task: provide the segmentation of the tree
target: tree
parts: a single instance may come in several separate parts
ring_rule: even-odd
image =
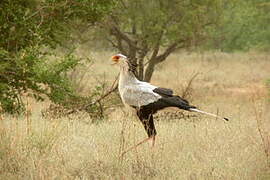
[[[10,112],[20,112],[24,107],[21,98],[22,94],[27,94],[33,96],[38,100],[43,99],[42,95],[47,95],[52,101],[60,103],[64,101],[67,97],[72,98],[76,97],[71,88],[65,75],[67,71],[79,64],[80,59],[76,58],[70,54],[62,58],[53,57],[50,51],[56,47],[64,44],[70,37],[70,29],[77,23],[87,26],[91,26],[102,19],[105,14],[108,13],[112,6],[114,1],[108,0],[82,0],[78,1],[68,0],[2,0],[0,3],[0,85],[0,104],[3,111]],[[53,60],[48,59],[48,55],[52,56]]]
[[[230,52],[235,51],[245,51],[254,48],[264,50],[269,50],[270,44],[270,12],[270,3],[266,0],[236,0],[238,1],[233,1],[225,6],[224,7],[222,19],[221,23],[210,31],[211,37],[206,46],[205,47],[209,49],[218,49],[222,51]]]
[[[113,13],[110,15],[102,26],[109,34],[108,39],[112,45],[122,53],[128,56],[132,64],[136,66],[136,72],[139,79],[147,81],[150,81],[156,66],[158,64],[166,60],[166,59],[170,54],[178,49],[195,46],[203,42],[208,36],[208,28],[218,23],[222,14],[223,0],[207,0],[203,1],[199,0],[144,0],[121,0],[117,5]]]

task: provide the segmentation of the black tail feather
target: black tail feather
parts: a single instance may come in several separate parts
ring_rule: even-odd
[[[190,105],[188,101],[178,96],[171,96],[173,97],[163,98],[159,100],[162,101],[166,107],[178,107],[180,109],[189,110],[191,108],[197,108],[194,106]]]
[[[169,97],[165,97],[161,98],[157,101],[141,107],[139,108],[145,112],[153,114],[160,110],[161,110],[168,107],[176,107],[180,109],[183,109],[189,111],[189,109],[193,108],[197,108],[194,106],[190,105],[188,101],[178,96],[173,96]]]

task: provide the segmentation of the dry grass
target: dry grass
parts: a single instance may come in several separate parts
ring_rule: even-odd
[[[190,180],[205,179],[245,179],[270,179],[270,168],[269,159],[270,145],[270,105],[266,98],[267,94],[264,85],[265,80],[270,77],[270,56],[265,54],[250,53],[242,54],[225,54],[219,53],[195,54],[179,53],[171,56],[163,66],[159,66],[152,82],[157,85],[174,88],[177,93],[181,93],[190,78],[197,72],[201,74],[194,80],[191,101],[203,109],[212,112],[218,112],[231,118],[229,123],[199,115],[196,121],[174,120],[169,122],[163,121],[156,122],[158,132],[156,148],[151,149],[149,145],[145,144],[126,154],[123,158],[119,158],[119,152],[142,139],[146,136],[141,124],[131,115],[121,108],[115,109],[109,116],[109,120],[96,124],[91,124],[88,116],[84,115],[58,119],[46,119],[42,117],[40,112],[47,104],[35,104],[27,108],[33,113],[28,116],[20,117],[2,116],[0,123],[0,179],[186,179]],[[85,77],[89,87],[97,80],[93,76],[105,75],[111,82],[117,74],[117,69],[110,68],[108,60],[111,53],[105,52],[92,55],[99,58],[93,66],[90,73]]]

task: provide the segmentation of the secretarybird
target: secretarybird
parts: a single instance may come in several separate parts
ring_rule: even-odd
[[[140,81],[136,78],[133,72],[132,67],[127,57],[121,54],[118,54],[113,56],[112,57],[113,64],[120,65],[120,74],[118,86],[119,92],[122,100],[125,105],[128,105],[136,109],[137,115],[142,123],[147,133],[148,137],[133,147],[133,148],[151,139],[152,139],[152,146],[154,146],[155,141],[156,131],[154,123],[153,116],[156,112],[163,109],[167,107],[176,107],[188,111],[201,113],[212,116],[216,118],[222,119],[228,121],[228,118],[223,117],[197,109],[195,106],[189,104],[189,102],[179,96],[173,94],[173,91],[170,89],[158,87],[146,82]]]

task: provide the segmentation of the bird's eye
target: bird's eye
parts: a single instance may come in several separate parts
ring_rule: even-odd
[[[121,58],[118,56],[113,56],[112,59],[115,60],[119,60]]]

